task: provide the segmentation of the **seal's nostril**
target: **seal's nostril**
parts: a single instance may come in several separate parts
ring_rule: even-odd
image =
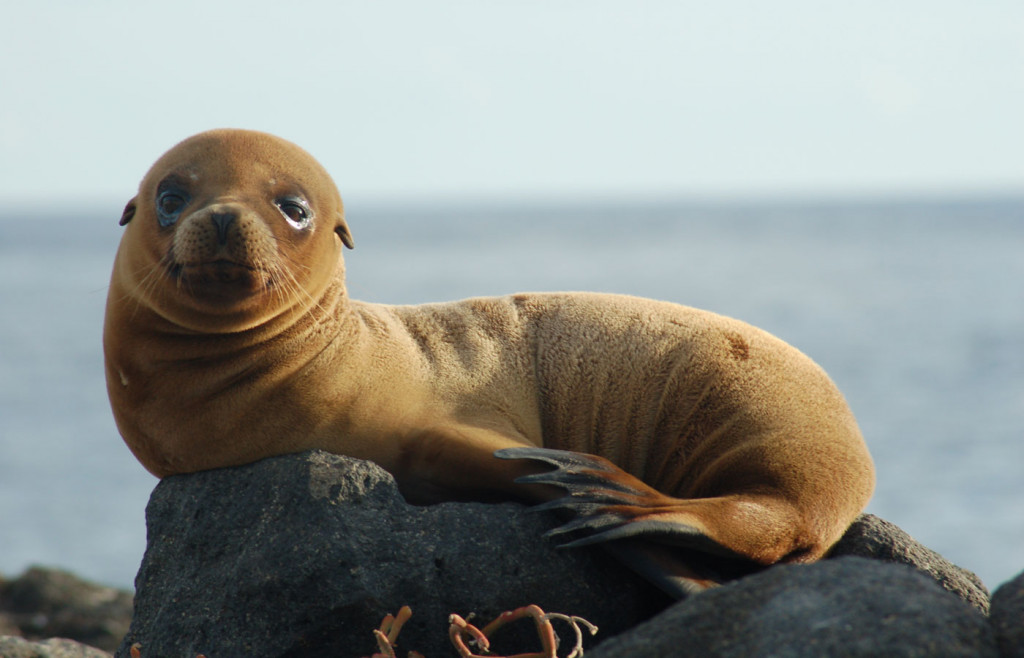
[[[227,232],[231,222],[235,220],[237,216],[235,212],[217,212],[210,215],[211,220],[217,231],[218,239],[218,244],[226,244],[227,238]]]

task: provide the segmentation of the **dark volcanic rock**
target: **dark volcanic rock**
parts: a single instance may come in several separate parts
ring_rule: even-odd
[[[642,625],[670,602],[599,549],[558,550],[542,535],[559,521],[516,504],[456,503],[413,508],[400,497],[391,476],[372,463],[319,452],[273,458],[253,465],[167,478],[155,488],[146,512],[150,541],[136,583],[135,617],[117,655],[127,658],[131,644],[139,642],[143,656],[367,656],[376,649],[372,633],[385,614],[410,604],[414,615],[399,637],[399,656],[413,649],[433,658],[454,655],[446,634],[449,613],[477,613],[480,626],[501,612],[533,603],[548,611],[579,615],[601,626],[600,634],[585,645],[595,657],[680,655],[737,656],[996,656],[996,635],[982,612],[988,609],[988,594],[976,577],[914,541],[897,527],[869,514],[859,518],[825,561],[813,565],[776,567],[678,603]],[[1004,646],[1019,647],[1019,583],[992,612]],[[512,632],[500,632],[495,652],[516,653],[538,649],[531,623],[522,621]]]
[[[1024,658],[1024,572],[998,588],[992,598],[991,622],[995,631],[1001,654],[1004,658]]]
[[[601,626],[600,639],[622,632],[666,605],[664,597],[597,549],[560,551],[541,535],[557,523],[548,515],[528,513],[523,505],[466,503],[416,507],[407,505],[397,492],[392,477],[374,464],[319,452],[270,459],[247,466],[166,478],[154,491],[147,509],[148,547],[136,581],[135,617],[117,655],[127,657],[130,644],[139,643],[144,658],[159,656],[365,656],[376,650],[372,633],[386,613],[411,604],[414,615],[399,637],[400,656],[413,649],[430,656],[454,655],[447,638],[448,614],[476,612],[484,622],[501,612],[535,602],[547,611],[579,615]],[[519,634],[509,637],[517,652],[537,646],[531,623],[523,623]]]
[[[907,567],[851,557],[804,565],[780,566],[680,602],[647,623],[608,641],[586,656],[594,658],[628,658],[679,655],[682,647],[688,655],[707,657],[736,657],[783,656],[794,658],[829,656],[882,656],[975,657],[998,656],[995,639],[984,615],[937,585],[931,578]]]
[[[19,635],[32,639],[55,637],[68,638],[110,651],[115,649],[128,629],[132,613],[132,593],[94,584],[61,570],[33,567],[16,579],[0,583],[0,626],[7,635]]]
[[[987,588],[974,573],[953,564],[934,551],[922,545],[897,526],[873,515],[865,514],[860,516],[830,552],[830,557],[859,556],[889,562],[909,565],[930,575],[945,589],[955,594],[984,613],[989,613],[989,596]]]

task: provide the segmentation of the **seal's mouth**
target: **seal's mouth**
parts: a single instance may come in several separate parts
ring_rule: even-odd
[[[227,283],[258,271],[255,267],[248,264],[240,263],[226,259],[218,259],[208,262],[189,264],[177,264],[172,267],[172,274],[178,277],[202,277],[206,279],[211,279]]]
[[[218,259],[213,261],[187,264],[171,263],[168,269],[169,276],[177,282],[179,289],[196,298],[225,301],[245,299],[263,292],[270,287],[273,278],[252,265],[225,259]]]

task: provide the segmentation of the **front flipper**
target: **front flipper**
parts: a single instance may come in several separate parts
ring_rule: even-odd
[[[692,502],[666,496],[603,458],[582,453],[542,448],[524,447],[498,450],[493,454],[500,459],[530,459],[556,466],[553,470],[515,478],[518,484],[555,486],[566,490],[568,495],[536,505],[535,510],[573,511],[577,518],[547,534],[551,535],[574,534],[579,538],[561,544],[568,548],[627,538],[657,538],[658,542],[734,555],[731,551],[711,540],[703,523],[697,515],[688,515],[684,509]]]
[[[729,546],[709,526],[708,515],[714,521],[714,511],[707,508],[723,501],[710,499],[682,500],[662,494],[603,458],[575,452],[530,447],[499,449],[494,456],[503,459],[528,459],[554,465],[554,470],[518,477],[514,482],[526,485],[548,485],[566,489],[568,495],[539,504],[533,509],[574,512],[576,518],[549,532],[549,537],[570,534],[577,538],[561,543],[561,547],[574,547],[600,543],[619,559],[674,597],[681,598],[758,569],[756,562]]]

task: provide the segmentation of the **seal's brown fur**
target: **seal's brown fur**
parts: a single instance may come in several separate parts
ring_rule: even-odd
[[[389,306],[353,301],[345,295],[342,247],[353,245],[336,188],[327,173],[307,153],[286,141],[260,133],[222,130],[203,133],[180,143],[156,162],[125,211],[126,230],[116,258],[108,301],[104,338],[109,394],[119,429],[137,458],[157,477],[250,462],[268,456],[316,448],[376,461],[395,475],[404,493],[414,500],[508,497],[547,500],[559,486],[599,505],[575,510],[627,530],[614,536],[653,538],[763,564],[820,558],[863,508],[873,489],[873,467],[852,415],[833,383],[810,359],[775,337],[742,322],[683,306],[632,297],[582,293],[525,294],[418,306]],[[526,445],[603,456],[575,467],[551,452],[493,453]],[[538,460],[586,473],[589,485],[569,484],[574,475],[547,477]]]

